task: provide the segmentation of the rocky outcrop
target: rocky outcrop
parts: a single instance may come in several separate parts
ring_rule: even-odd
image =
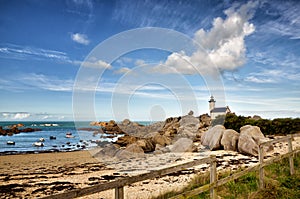
[[[186,137],[191,138],[193,139],[198,131],[199,127],[199,122],[200,124],[199,118],[197,118],[191,115],[186,115],[188,116],[183,116],[179,122],[180,127],[178,129],[178,133],[180,136],[181,137]]]
[[[156,132],[162,129],[164,123],[162,122],[157,122],[147,126],[142,125],[136,122],[133,122],[127,119],[126,119],[119,123],[118,125],[122,131],[126,133],[127,134],[136,136],[142,138],[153,132]]]
[[[156,132],[154,136],[153,134],[152,140],[154,144],[159,144],[157,145],[163,146],[170,145],[171,143],[171,139],[170,137],[165,135],[162,133],[160,133]]]
[[[136,145],[137,145],[142,148],[143,151],[146,152],[153,152],[155,149],[155,143],[151,140],[153,139],[147,138],[149,139],[141,139],[136,141]]]
[[[116,146],[112,144],[108,144],[104,146],[103,145],[103,149],[94,155],[92,156],[97,158],[108,157],[113,157],[120,151],[119,147]]]
[[[210,150],[216,150],[221,149],[221,141],[223,134],[224,130],[225,132],[225,127],[221,125],[217,125],[208,130],[209,131],[204,132],[203,136],[201,137],[201,141],[202,145],[207,146],[208,146]]]
[[[124,134],[124,133],[117,124],[114,120],[112,120],[110,121],[103,126],[103,128],[102,128],[104,133],[109,134]]]
[[[188,115],[180,117],[171,117],[166,119],[165,122],[159,122],[144,126],[126,119],[116,125],[123,131],[125,135],[124,137],[120,137],[114,144],[120,147],[127,147],[131,144],[135,144],[142,148],[145,153],[156,151],[166,152],[171,150],[170,149],[175,144],[174,150],[179,151],[177,145],[179,144],[176,142],[182,138],[189,138],[183,144],[199,140],[201,136],[203,131],[210,125],[210,118],[207,114],[199,117],[193,117],[193,111],[190,111]],[[108,129],[109,123],[101,123],[101,125],[107,134],[107,130],[111,130],[113,129]]]
[[[247,125],[240,128],[240,134],[238,142],[238,151],[245,154],[249,154],[255,156],[259,155],[258,154],[258,150],[260,139],[265,139],[265,137],[260,130],[260,128],[256,126]]]
[[[203,129],[204,131],[207,130],[208,126],[209,128],[211,124],[211,120],[212,121],[210,116],[207,114],[203,114],[199,116],[200,123],[199,125],[199,129]]]
[[[167,137],[174,137],[178,132],[178,130],[180,126],[179,122],[181,119],[181,117],[169,117],[171,118],[167,118],[165,122],[163,127],[160,132],[161,132],[161,134],[166,136]]]
[[[223,134],[221,141],[221,145],[223,146],[224,150],[237,151],[238,147],[239,133],[231,129],[228,129],[224,131]]]
[[[4,136],[11,136],[15,134],[18,134],[22,132],[28,133],[29,132],[41,131],[41,129],[37,128],[28,128],[20,129],[14,126],[11,128],[7,129],[3,129],[1,125],[0,127],[0,137],[1,135]]]
[[[194,145],[192,140],[187,138],[181,138],[179,139],[172,145],[170,147],[171,152],[177,153],[184,152],[193,152],[197,149],[196,148]]]
[[[15,124],[8,126],[9,129],[16,128],[20,128],[26,126],[24,124],[20,123],[16,124]]]
[[[147,126],[141,125],[126,119],[117,124],[114,120],[104,123],[99,123],[105,133],[116,134],[121,132],[125,135],[119,138],[114,143],[120,150],[129,148],[127,152],[131,150],[143,151],[144,153],[148,153],[152,152],[156,153],[177,152],[188,152],[205,149],[205,146],[212,150],[217,150],[222,149],[234,151],[238,151],[245,154],[257,155],[259,142],[265,141],[266,139],[258,127],[249,125],[244,126],[241,128],[239,133],[231,129],[226,130],[224,126],[218,125],[211,127],[211,119],[208,114],[204,114],[197,117],[193,116],[192,110],[189,114],[181,117],[172,117],[168,118],[163,122],[154,123]],[[202,142],[200,143],[196,143],[196,148],[193,142]]]
[[[136,144],[134,143],[135,144],[131,144],[126,147],[127,148],[123,150],[119,150],[116,154],[116,157],[122,159],[136,157],[142,157],[144,156],[144,152],[142,148]]]
[[[194,113],[191,109],[190,112],[187,114],[193,116],[194,114]]]
[[[113,143],[116,144],[120,146],[121,147],[126,147],[126,146],[134,143],[140,138],[134,137],[136,136],[131,136],[126,134],[125,136],[121,137],[118,138],[116,142]]]
[[[99,121],[101,122],[94,121],[92,122],[90,122],[90,126],[99,126],[103,127],[107,125],[108,123],[109,122],[105,122]]]

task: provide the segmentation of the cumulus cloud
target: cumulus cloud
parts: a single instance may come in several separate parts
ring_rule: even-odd
[[[126,67],[122,67],[124,68],[121,68],[115,71],[114,73],[119,74],[123,74],[128,72],[132,70]]]
[[[209,74],[214,73],[217,69],[221,71],[233,70],[243,65],[246,61],[246,56],[245,37],[251,34],[255,31],[255,26],[248,21],[253,17],[254,11],[258,3],[251,1],[239,7],[235,6],[224,11],[227,18],[223,19],[220,17],[215,18],[211,29],[207,31],[203,29],[198,30],[194,35],[195,42],[201,46],[189,56],[184,52],[177,52],[170,54],[165,62],[154,67],[154,71],[161,72],[171,73],[170,67],[183,74],[197,74],[200,72],[204,74]]]
[[[32,115],[31,114],[26,112],[5,112],[3,113],[2,114],[3,118],[8,119],[20,120],[28,118]]]
[[[137,59],[135,62],[136,67],[137,66],[144,65],[145,63],[145,61],[141,59]]]
[[[71,39],[76,42],[80,44],[87,45],[91,42],[90,41],[87,36],[88,35],[77,33],[75,33],[71,35]]]
[[[112,66],[108,63],[104,61],[100,60],[93,61],[91,60],[92,61],[79,62],[77,63],[84,65],[82,66],[88,67],[101,68],[112,69]]]
[[[24,119],[30,117],[30,114],[28,113],[18,113],[14,115],[13,119]]]

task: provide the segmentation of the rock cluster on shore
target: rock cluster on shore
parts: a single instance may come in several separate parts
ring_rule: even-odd
[[[15,125],[13,125],[6,129],[2,129],[4,128],[1,126],[0,127],[0,135],[3,136],[11,136],[15,134],[18,134],[22,132],[28,132],[41,131],[41,129],[35,128],[27,128],[21,129],[18,127],[22,127],[25,125],[19,124]]]
[[[114,142],[113,145],[105,148],[94,156],[105,156],[105,155],[122,158],[131,156],[142,156],[146,153],[151,153],[158,154],[170,152],[195,152],[208,147],[211,150],[219,150],[221,149],[240,152],[244,154],[256,156],[258,155],[258,148],[259,142],[268,141],[257,126],[246,125],[241,128],[239,133],[231,129],[225,129],[225,127],[221,125],[211,126],[211,119],[208,114],[204,114],[198,117],[193,116],[193,112],[191,110],[188,115],[168,118],[163,122],[159,122],[146,126],[144,126],[126,119],[118,124],[114,121],[104,122],[93,122],[91,125],[101,126],[104,133],[109,134],[124,134],[124,136],[120,137]]]
[[[222,149],[234,151],[237,151],[244,154],[249,155],[258,156],[258,149],[260,142],[264,142],[269,140],[264,136],[259,127],[256,126],[246,125],[241,128],[239,133],[231,129],[225,129],[225,127],[221,125],[216,125],[205,132],[201,138],[201,142],[203,146],[208,146],[210,150],[217,150]],[[272,150],[272,145],[266,150],[268,151]]]
[[[206,114],[199,117],[194,117],[192,111],[188,115],[180,117],[172,117],[165,120],[165,122],[157,122],[147,126],[144,126],[126,119],[121,122],[122,123],[117,124],[113,121],[107,122],[93,122],[92,125],[102,126],[103,131],[108,134],[114,133],[118,134],[123,133],[124,137],[119,137],[116,142],[112,143],[115,145],[106,148],[97,154],[96,156],[105,155],[120,157],[127,157],[131,155],[138,156],[142,156],[143,154],[152,152],[156,154],[171,152],[188,152],[197,151],[197,146],[193,143],[200,140],[201,134],[207,130],[211,123],[210,117]],[[106,128],[110,126],[118,126],[114,128]],[[119,129],[117,133],[115,129]]]

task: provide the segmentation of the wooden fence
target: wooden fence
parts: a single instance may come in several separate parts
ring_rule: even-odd
[[[294,136],[300,136],[300,134],[295,135],[291,135],[281,138],[262,143],[259,146],[259,164],[255,166],[247,168],[243,170],[225,178],[219,179],[217,177],[217,173],[216,164],[217,160],[215,156],[212,156],[201,159],[196,160],[179,165],[159,170],[152,171],[134,176],[123,178],[118,180],[100,184],[89,187],[74,190],[63,193],[53,195],[49,196],[43,197],[43,199],[69,199],[88,195],[100,192],[111,189],[115,189],[115,199],[124,199],[124,186],[126,186],[138,182],[163,176],[180,171],[184,169],[196,166],[202,164],[210,164],[210,183],[195,189],[180,194],[171,198],[176,199],[186,198],[197,195],[203,192],[210,190],[210,198],[217,198],[216,188],[242,176],[243,176],[252,171],[259,170],[259,187],[262,188],[264,187],[264,167],[289,156],[290,170],[291,175],[295,174],[294,173],[294,164],[293,160],[294,154],[299,153],[300,149],[293,150],[292,145],[292,141]],[[264,152],[263,148],[269,145],[280,142],[285,142],[286,140],[288,143],[288,153],[275,157],[269,160],[264,161]]]

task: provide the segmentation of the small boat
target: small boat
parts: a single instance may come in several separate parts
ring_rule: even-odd
[[[44,145],[44,143],[42,142],[37,142],[33,143],[33,146],[38,147],[43,147]]]
[[[39,140],[40,142],[44,142],[46,140],[44,138],[40,138]]]
[[[15,142],[13,141],[7,141],[7,145],[15,145]]]
[[[57,138],[54,136],[50,136],[50,140],[55,140]]]
[[[69,132],[66,133],[66,138],[74,138],[76,136],[71,135],[73,134]]]

